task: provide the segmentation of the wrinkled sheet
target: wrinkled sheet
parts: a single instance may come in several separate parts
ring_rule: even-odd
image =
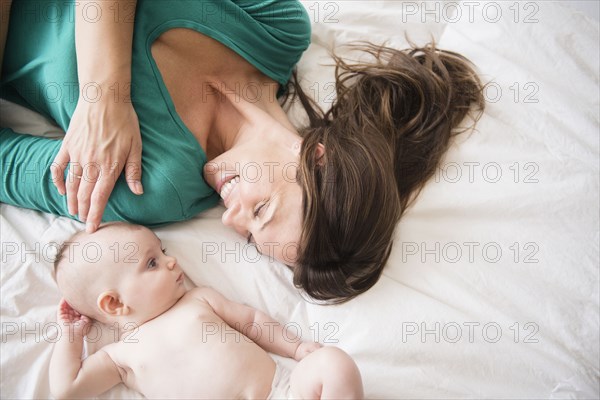
[[[387,1],[375,2],[305,2],[313,23],[313,43],[298,65],[303,82],[326,107],[333,95],[333,71],[328,51],[349,55],[340,45],[353,40],[387,41],[390,46],[405,47],[407,38],[421,44],[434,37],[442,48],[461,52],[476,64],[483,80],[490,83],[486,91],[487,108],[475,132],[457,137],[439,169],[397,227],[395,246],[381,279],[370,291],[341,306],[324,306],[305,301],[291,282],[291,272],[282,265],[259,256],[243,239],[221,224],[222,205],[192,219],[155,230],[171,254],[176,255],[188,277],[187,285],[211,285],[230,298],[257,307],[297,330],[305,338],[339,346],[353,356],[361,370],[367,398],[599,398],[599,88],[598,23],[554,2],[436,3]],[[0,208],[1,250],[1,398],[48,398],[48,367],[56,332],[55,311],[59,299],[50,262],[54,247],[84,225],[71,220],[2,204]],[[3,119],[27,131],[56,132],[42,119],[3,101]],[[120,385],[103,394],[100,398],[132,398],[140,395]],[[296,124],[304,118],[297,107],[289,112]],[[91,352],[109,335],[88,345]]]

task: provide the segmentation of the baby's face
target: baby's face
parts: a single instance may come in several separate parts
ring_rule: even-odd
[[[117,292],[120,301],[127,306],[131,315],[137,318],[146,320],[156,317],[171,307],[185,294],[186,290],[183,284],[184,275],[175,258],[166,254],[158,237],[149,229],[142,227],[135,228],[110,225],[100,229],[89,237],[87,241],[94,242],[102,251],[100,268],[96,269],[98,274],[106,274],[106,290],[113,290]]]

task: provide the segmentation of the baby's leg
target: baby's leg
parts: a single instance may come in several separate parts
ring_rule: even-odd
[[[339,348],[329,346],[318,349],[301,360],[292,372],[290,379],[291,393],[303,399],[360,399],[364,398],[361,375],[358,368],[351,357]]]

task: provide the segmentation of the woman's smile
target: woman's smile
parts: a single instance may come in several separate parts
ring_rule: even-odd
[[[221,179],[217,180],[215,184],[215,189],[217,193],[221,194],[224,185],[228,182],[236,177],[240,176],[235,173],[224,173],[221,178]]]
[[[229,206],[229,196],[240,180],[240,176],[234,176],[224,183],[221,188],[220,195],[224,202],[226,208],[230,207]]]

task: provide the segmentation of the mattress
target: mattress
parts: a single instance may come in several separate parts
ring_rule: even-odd
[[[155,229],[169,253],[175,255],[187,275],[186,286],[210,285],[231,299],[256,307],[296,330],[303,338],[342,348],[355,359],[363,378],[366,398],[412,398],[427,399],[458,398],[547,399],[600,397],[599,244],[599,23],[557,2],[417,2],[391,1],[304,2],[313,24],[312,44],[297,66],[305,88],[326,108],[334,96],[331,50],[345,57],[358,57],[342,45],[360,39],[404,49],[409,40],[420,45],[434,39],[441,48],[460,52],[473,61],[485,83],[487,107],[474,132],[457,136],[436,173],[397,226],[394,248],[380,280],[371,290],[346,303],[334,306],[319,304],[306,298],[291,282],[291,272],[284,265],[259,255],[239,235],[221,224],[222,206],[210,209],[191,220]],[[1,348],[0,355],[0,397],[5,398],[49,398],[48,368],[57,329],[55,316],[59,298],[51,262],[57,245],[85,226],[76,221],[0,203],[1,254],[0,287]],[[21,131],[60,137],[61,132],[43,117],[3,100],[2,124]],[[142,398],[139,394],[119,384],[99,398]],[[100,332],[86,344],[86,352],[93,352],[111,335]],[[301,126],[305,117],[297,106],[288,112],[294,123]]]

